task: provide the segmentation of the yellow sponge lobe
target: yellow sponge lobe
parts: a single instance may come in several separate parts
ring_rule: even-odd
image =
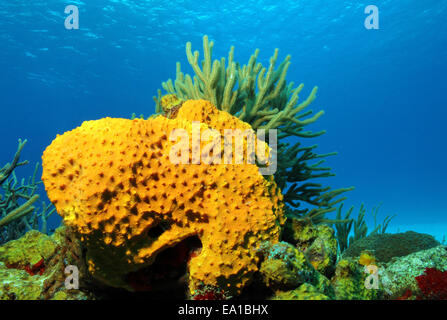
[[[264,241],[278,242],[281,224],[284,222],[282,196],[272,178],[262,176],[256,164],[191,164],[192,145],[187,143],[190,152],[189,163],[183,164],[173,163],[170,159],[170,151],[179,141],[171,141],[170,134],[174,129],[182,129],[191,136],[193,121],[200,121],[200,132],[213,127],[221,132],[225,128],[250,128],[250,126],[227,113],[216,109],[210,102],[202,100],[192,100],[184,102],[175,120],[160,116],[148,120],[138,119],[133,120],[108,118],[84,122],[80,127],[58,136],[44,152],[42,179],[49,197],[66,224],[76,231],[87,250],[87,259],[91,274],[97,279],[111,286],[131,289],[127,275],[152,265],[160,253],[190,237],[196,237],[201,240],[202,248],[199,254],[191,257],[188,265],[190,289],[192,293],[200,286],[207,285],[223,288],[234,293],[239,292],[258,268],[257,248]],[[200,148],[204,147],[208,142],[200,142]]]

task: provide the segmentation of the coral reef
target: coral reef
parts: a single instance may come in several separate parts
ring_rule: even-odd
[[[310,284],[305,283],[296,289],[284,292],[279,292],[270,299],[274,300],[330,300],[330,298],[322,293],[316,288]]]
[[[138,280],[140,284],[145,280],[152,281],[154,276],[151,266],[160,260],[175,267],[180,263],[187,263],[190,295],[193,299],[206,286],[224,289],[226,297],[238,293],[247,284],[258,269],[257,247],[264,241],[277,242],[280,235],[280,226],[283,222],[282,195],[271,177],[264,178],[255,164],[244,163],[237,165],[213,164],[188,164],[194,162],[194,148],[204,149],[205,141],[190,147],[189,136],[194,135],[192,120],[205,120],[198,128],[199,134],[209,128],[220,130],[224,128],[249,128],[249,125],[223,111],[219,111],[207,101],[198,100],[184,102],[174,120],[161,116],[147,120],[137,119],[132,120],[107,118],[95,121],[87,121],[77,128],[57,137],[43,154],[43,180],[49,197],[68,226],[74,229],[86,250],[86,256],[89,272],[96,280],[108,285],[133,290],[132,280]],[[181,146],[187,149],[187,164],[170,162],[170,151],[177,144],[169,139],[168,134],[175,129],[182,129],[189,137]],[[175,250],[173,255],[163,255],[168,249]]]
[[[315,270],[307,260],[303,253],[291,245],[285,242],[281,242],[273,245],[267,244],[263,244],[260,250],[265,251],[268,255],[261,265],[260,272],[266,286],[274,290],[279,290],[286,291],[297,287],[306,282],[310,282],[314,275]]]
[[[259,271],[263,284],[274,292],[272,299],[279,299],[283,297],[296,300],[305,299],[306,295],[315,295],[314,300],[318,297],[326,299],[334,299],[334,292],[330,280],[316,270],[303,252],[287,242],[281,242],[274,244],[268,242],[264,242],[260,249],[264,260]]]
[[[36,164],[34,172],[27,182],[23,179],[19,182],[15,174],[15,169],[20,166],[28,164],[28,161],[20,161],[20,154],[27,141],[26,139],[22,142],[19,138],[18,148],[11,163],[7,163],[4,167],[0,169],[0,184],[3,194],[0,194],[0,244],[5,243],[11,240],[17,239],[23,235],[28,231],[34,229],[39,229],[39,219],[40,221],[40,229],[43,233],[47,233],[47,220],[56,209],[48,206],[42,201],[42,209],[39,214],[34,206],[39,197],[36,193],[38,185],[42,181],[37,181],[36,177],[39,164]]]
[[[57,246],[55,242],[52,238],[41,233],[35,230],[31,230],[19,239],[10,241],[0,247],[0,259],[8,268],[22,269],[28,272],[29,274],[34,275],[35,272],[30,271],[34,269],[39,266],[39,268],[45,265],[44,261],[48,261],[50,257],[54,254]]]
[[[441,271],[434,268],[426,268],[425,273],[415,278],[422,293],[421,299],[432,300],[447,300],[447,271]]]
[[[328,225],[322,224],[315,225],[305,221],[294,219],[290,219],[286,221],[283,238],[293,244],[304,253],[309,261],[317,271],[329,278],[334,274],[337,257],[337,241],[334,235],[334,230],[330,227]]]
[[[67,241],[66,228],[62,227],[57,230],[51,237],[32,229],[19,239],[10,241],[0,247],[0,300],[33,300],[44,299],[67,300],[92,299],[93,296],[81,290],[69,290],[65,288],[64,283],[66,276],[64,272],[66,265],[73,264],[81,266],[79,258],[73,259],[76,251],[79,256],[79,251],[74,249],[73,241]]]
[[[364,266],[357,260],[350,258],[344,258],[337,263],[335,274],[331,281],[335,294],[337,300],[376,300],[384,298],[384,290],[380,285],[377,289],[373,288],[368,288],[365,283],[370,274]]]
[[[343,252],[343,257],[356,257],[360,256],[361,252],[367,250],[373,253],[378,262],[389,262],[394,257],[398,257],[405,256],[411,253],[431,248],[439,245],[440,243],[431,236],[427,234],[423,234],[411,231],[403,233],[389,234],[374,234],[354,242],[348,249]]]
[[[412,296],[414,298],[423,296],[423,292],[419,286],[417,279],[418,276],[423,275],[427,268],[436,269],[442,272],[447,271],[447,246],[436,246],[436,247],[412,253],[402,257],[395,258],[384,266],[383,268],[379,268],[379,278],[386,292],[387,298],[396,299],[403,296],[408,291],[410,292],[409,297]],[[418,279],[422,280],[425,278],[420,278]]]
[[[166,117],[171,119],[176,117],[178,111],[182,105],[184,101],[184,100],[178,98],[175,94],[169,94],[162,97],[160,103],[163,110],[163,112]]]
[[[366,211],[362,204],[357,219],[351,219],[352,207],[343,217],[341,204],[334,219],[326,218],[345,198],[339,196],[353,188],[332,189],[310,180],[333,176],[330,168],[323,166],[324,159],[337,153],[315,154],[316,145],[305,147],[299,141],[291,146],[287,138],[314,138],[325,133],[306,131],[306,127],[319,119],[323,111],[315,113],[307,109],[316,97],[316,86],[301,103],[298,98],[304,86],[285,82],[291,56],[277,66],[278,52],[276,48],[267,69],[257,62],[259,49],[244,66],[234,61],[234,47],[230,49],[228,59],[212,60],[213,43],[203,38],[204,61],[199,62],[199,51],[192,52],[190,42],[186,46],[186,56],[196,76],[184,75],[178,62],[176,78],[162,84],[168,94],[155,96],[156,114],[146,119],[133,115],[131,120],[107,118],[84,122],[81,126],[56,137],[43,154],[43,180],[49,197],[66,224],[50,236],[46,235],[46,219],[55,211],[43,203],[43,212],[38,214],[33,206],[37,199],[35,173],[28,183],[19,185],[14,173],[16,167],[26,163],[18,160],[25,142],[21,142],[13,162],[0,169],[0,182],[6,194],[0,198],[0,227],[20,236],[30,229],[23,237],[0,246],[0,299],[98,299],[163,293],[171,299],[173,291],[193,300],[215,300],[252,297],[287,300],[333,300],[409,298],[444,299],[447,273],[445,246],[403,255],[438,245],[432,237],[411,233],[391,235],[384,233],[393,216],[387,216],[381,225],[375,222],[379,206],[373,210],[375,226],[370,235],[364,219]],[[228,128],[244,136],[255,135],[255,129],[278,130],[278,151],[264,142],[255,140],[266,153],[256,154],[258,162],[247,161],[254,151],[246,140],[241,145],[225,135]],[[77,267],[80,275],[79,290],[66,289],[66,266]],[[262,176],[262,168],[270,165],[273,157],[277,157],[277,169],[274,174]],[[380,279],[377,287],[371,288],[368,283],[373,275]],[[42,219],[42,233],[36,231],[38,218]],[[229,155],[225,149],[229,144],[232,148]],[[9,234],[3,237],[9,240],[13,237]]]
[[[320,111],[313,115],[307,108],[316,98],[317,87],[314,87],[306,99],[299,103],[299,95],[304,87],[303,83],[295,88],[293,82],[287,84],[286,75],[291,61],[288,55],[275,69],[278,58],[278,48],[274,52],[267,69],[257,62],[259,50],[255,51],[245,66],[234,61],[234,46],[229,50],[228,59],[212,60],[212,51],[214,43],[203,36],[203,61],[199,62],[199,51],[192,52],[191,42],[186,43],[186,56],[195,74],[193,77],[183,73],[179,61],[176,67],[176,79],[163,82],[162,86],[169,96],[162,97],[161,90],[158,91],[158,97],[154,97],[157,114],[166,111],[164,99],[173,100],[204,99],[210,101],[220,110],[225,111],[250,124],[253,129],[278,129],[278,167],[274,176],[278,187],[283,191],[287,216],[309,219],[315,223],[335,221],[326,219],[325,214],[336,210],[335,205],[346,198],[335,199],[341,194],[354,188],[344,188],[333,190],[320,184],[308,181],[317,178],[333,176],[330,168],[321,166],[324,162],[324,158],[337,153],[321,154],[313,153],[316,146],[304,147],[298,141],[292,146],[286,141],[286,137],[312,138],[322,135],[325,131],[314,132],[305,130],[306,126],[316,121],[324,112]],[[298,208],[304,201],[311,206],[304,208]]]

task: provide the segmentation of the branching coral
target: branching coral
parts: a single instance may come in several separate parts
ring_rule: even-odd
[[[5,165],[0,171],[0,184],[4,194],[0,196],[0,243],[19,238],[27,231],[39,228],[39,219],[41,219],[41,229],[45,234],[47,231],[46,221],[55,210],[55,208],[51,208],[42,202],[42,210],[39,214],[34,206],[39,197],[35,192],[40,181],[35,180],[38,168],[37,163],[33,174],[26,183],[24,179],[19,182],[15,174],[15,169],[22,165],[28,164],[28,161],[19,161],[21,152],[27,141],[22,141],[20,139],[17,151],[12,162]]]
[[[308,119],[302,119],[310,115],[312,111],[301,112],[316,98],[317,86],[313,90],[307,99],[298,105],[298,95],[303,88],[303,84],[294,89],[292,83],[286,86],[285,76],[290,65],[290,55],[274,70],[278,57],[278,48],[270,59],[268,70],[256,61],[260,50],[255,51],[247,65],[241,66],[233,61],[234,47],[230,49],[227,66],[225,64],[225,58],[212,62],[212,50],[214,43],[209,41],[205,35],[203,41],[204,60],[200,69],[199,62],[199,51],[192,53],[190,41],[186,46],[186,52],[188,60],[196,75],[192,78],[188,75],[184,75],[181,70],[180,63],[177,63],[177,77],[174,83],[170,79],[162,84],[167,93],[172,93],[183,99],[206,99],[222,110],[235,115],[241,120],[250,123],[254,130],[259,128],[272,129],[284,126],[282,137],[294,135],[306,137],[320,135],[324,132],[315,133],[303,132],[303,127],[317,120],[325,112],[321,111]],[[157,112],[161,111],[160,102],[157,98]]]
[[[289,216],[308,219],[315,223],[328,222],[324,215],[335,210],[335,205],[345,198],[335,199],[339,195],[353,188],[345,188],[334,190],[317,183],[303,182],[316,178],[331,176],[330,168],[320,166],[324,163],[324,158],[335,153],[318,155],[313,152],[316,146],[302,147],[300,141],[292,146],[283,140],[288,137],[310,138],[322,135],[325,131],[314,132],[305,130],[306,126],[316,121],[324,112],[320,111],[313,115],[311,110],[306,110],[316,97],[317,87],[314,87],[306,99],[299,103],[299,97],[304,85],[294,86],[293,82],[287,84],[286,75],[291,61],[288,55],[275,69],[278,59],[278,48],[274,53],[267,68],[257,61],[259,49],[252,55],[247,64],[242,66],[234,60],[234,46],[229,50],[228,59],[212,60],[212,51],[214,43],[204,36],[203,41],[204,60],[200,63],[198,51],[192,52],[191,43],[186,43],[186,53],[188,61],[195,73],[193,77],[182,72],[180,63],[177,63],[176,79],[163,82],[162,86],[168,94],[173,95],[182,100],[193,99],[205,99],[212,102],[219,110],[225,111],[250,124],[253,129],[277,129],[279,142],[278,147],[278,169],[275,175],[275,180],[284,193],[284,200],[289,206],[287,211]],[[157,113],[163,113],[161,90],[158,90],[158,97],[154,97]],[[303,201],[316,208],[298,208]]]
[[[20,138],[18,142],[19,142],[17,152],[16,152],[13,160],[12,163],[8,163],[1,169],[0,170],[0,185],[2,185],[9,177],[13,172],[16,167],[23,165],[28,164],[28,161],[19,162],[19,160],[21,152],[27,141],[28,140],[22,141]]]

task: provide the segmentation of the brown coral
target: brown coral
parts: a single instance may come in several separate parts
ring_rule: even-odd
[[[387,234],[389,233],[379,234],[372,234],[356,241],[347,249],[343,253],[343,257],[350,257],[355,258],[360,256],[363,251],[368,251],[372,253],[378,262],[388,263],[395,257],[399,257],[406,256],[412,253],[432,248],[441,244],[432,236],[427,234],[419,233],[412,231],[408,231],[403,233]]]
[[[49,197],[63,218],[65,223],[76,231],[87,250],[87,260],[90,272],[96,279],[113,286],[131,289],[127,276],[153,264],[160,253],[191,237],[200,238],[202,251],[188,262],[191,295],[201,286],[208,285],[223,288],[229,292],[238,293],[258,268],[257,248],[263,240],[278,241],[281,223],[283,222],[282,195],[271,177],[264,178],[255,164],[175,164],[170,161],[169,154],[176,142],[170,140],[170,132],[175,129],[184,129],[191,137],[193,121],[201,121],[200,133],[210,127],[218,130],[250,127],[224,111],[219,111],[207,101],[197,100],[184,103],[175,119],[168,119],[162,116],[147,120],[137,119],[132,120],[108,118],[85,122],[79,127],[56,138],[43,154],[43,180]],[[200,142],[201,151],[208,142]],[[191,144],[187,142],[188,150],[192,151]]]

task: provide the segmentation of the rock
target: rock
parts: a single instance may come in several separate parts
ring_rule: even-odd
[[[397,258],[387,264],[385,268],[379,269],[379,278],[388,298],[395,299],[404,295],[407,290],[410,290],[414,296],[419,296],[421,292],[414,277],[422,275],[426,268],[434,268],[441,271],[447,271],[447,246],[441,246],[413,253],[406,256]]]
[[[311,264],[307,260],[304,254],[290,244],[285,242],[281,242],[276,244],[263,246],[260,250],[264,250],[266,257],[261,265],[260,272],[264,283],[268,287],[274,290],[280,290],[284,291],[296,288],[301,284],[311,281],[315,276],[315,271]]]
[[[334,234],[334,230],[330,227],[322,224],[318,225],[313,225],[307,222],[294,219],[290,219],[287,224],[285,231],[285,236],[286,240],[293,244],[306,255],[309,261],[317,271],[329,278],[335,273],[335,265],[337,258],[337,241]]]
[[[6,266],[10,266],[19,269],[24,269],[38,263],[42,260],[47,261],[50,257],[54,255],[57,245],[55,241],[50,237],[35,230],[31,230],[22,237],[16,240],[9,241],[0,247],[0,259]]]
[[[43,283],[43,277],[34,277],[30,275],[24,270],[14,269],[7,268],[3,262],[0,262],[0,300],[34,300],[39,299],[42,291]]]
[[[382,299],[384,290],[380,285],[379,280],[377,281],[378,287],[377,289],[367,286],[367,278],[370,274],[365,270],[366,266],[362,266],[359,261],[352,258],[345,258],[340,260],[336,267],[335,276],[331,279],[332,287],[334,288],[335,294],[337,300],[375,300]],[[380,270],[380,266],[378,266],[376,270]]]
[[[94,297],[82,291],[73,289],[69,290],[66,289],[64,283],[66,276],[64,272],[66,265],[71,264],[76,264],[82,270],[80,260],[72,257],[80,254],[73,241],[67,240],[69,237],[69,233],[65,227],[59,227],[51,237],[34,230],[29,231],[22,237],[16,240],[10,241],[0,247],[0,300],[32,300],[43,299],[70,300],[89,299]]]
[[[275,300],[330,300],[330,298],[320,292],[317,288],[310,284],[306,283],[297,288],[297,289],[284,292],[278,292],[270,299]]]

